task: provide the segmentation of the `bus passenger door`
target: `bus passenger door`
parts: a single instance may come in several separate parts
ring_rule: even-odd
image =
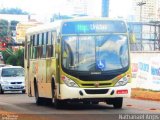
[[[55,50],[56,40],[56,35],[57,35],[56,31],[51,31],[53,32],[49,32],[49,37],[48,41],[49,39],[48,43],[49,45],[47,49],[48,53],[47,51],[47,56],[48,56],[46,61],[47,75],[46,74],[47,78],[47,83],[50,83],[51,89],[52,90],[48,90],[52,92],[51,93],[52,98],[55,97],[55,93],[54,92],[58,90],[56,89],[54,89],[53,86],[55,86],[55,88],[58,88],[57,83],[57,77],[58,79],[57,72],[58,72],[57,67],[57,62]],[[57,93],[56,94],[57,96]]]

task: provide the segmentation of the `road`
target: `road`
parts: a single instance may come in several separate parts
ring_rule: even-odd
[[[138,118],[139,117],[147,117],[145,116],[140,116],[142,115],[151,114],[151,115],[155,114],[157,116],[152,116],[150,117],[155,117],[155,120],[159,120],[160,118],[160,102],[150,101],[139,100],[127,98],[124,99],[123,109],[115,109],[111,106],[104,103],[100,103],[99,105],[92,105],[74,104],[70,104],[59,110],[58,110],[54,108],[54,104],[50,105],[37,106],[35,103],[34,97],[29,98],[26,94],[14,93],[5,93],[7,94],[0,95],[0,113],[2,116],[1,115],[0,119],[5,120],[6,115],[6,113],[8,118],[15,118],[15,120],[30,120],[32,119],[37,120],[35,119],[42,120],[51,120],[49,119],[56,120],[84,120],[82,119],[91,120],[106,120],[115,119],[113,120],[120,119],[125,119],[123,115],[126,114],[139,114]],[[107,118],[107,119],[104,118],[108,117]],[[11,120],[13,119],[8,119]]]

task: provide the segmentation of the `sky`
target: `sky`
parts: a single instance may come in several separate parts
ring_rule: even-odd
[[[0,0],[0,6],[1,8],[5,7],[11,8],[9,7],[15,8],[17,7],[34,14],[43,14],[48,15],[56,13],[65,14],[71,14],[71,11],[67,10],[66,6],[67,2],[68,1],[73,1],[75,0]],[[113,17],[118,16],[122,16],[126,17],[130,12],[131,4],[130,0],[110,0],[110,16]],[[100,1],[102,0],[85,0],[88,1],[90,3],[88,9],[89,7],[89,14],[92,16],[100,16],[101,14],[101,6]]]

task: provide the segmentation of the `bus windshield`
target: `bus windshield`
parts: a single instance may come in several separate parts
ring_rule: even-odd
[[[90,35],[84,36],[65,36],[62,38],[63,42],[62,47],[62,62],[63,68],[68,69],[66,70],[83,71],[81,72],[89,71],[93,72],[102,71],[106,71],[123,69],[129,65],[129,52],[127,36],[122,34],[108,34],[106,35],[94,36]]]

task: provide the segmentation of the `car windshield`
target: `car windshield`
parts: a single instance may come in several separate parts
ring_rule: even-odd
[[[129,62],[128,44],[127,37],[126,35],[116,34],[107,34],[109,35],[99,36],[69,36],[63,37],[62,57],[62,61],[64,69],[79,71],[105,71],[116,70],[124,68],[128,66]]]
[[[22,68],[5,68],[3,69],[2,70],[2,77],[11,77],[24,76],[24,69]]]

